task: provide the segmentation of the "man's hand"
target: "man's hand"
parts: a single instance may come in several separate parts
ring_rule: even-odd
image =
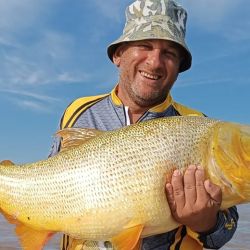
[[[212,229],[216,224],[218,211],[219,211],[222,200],[222,193],[220,187],[214,184],[209,180],[205,180],[205,175],[204,171],[200,166],[190,165],[185,172],[183,176],[179,170],[175,170],[172,176],[171,183],[166,183],[166,193],[168,202],[173,216],[175,220],[181,224],[188,226],[192,230],[196,232],[206,232]]]

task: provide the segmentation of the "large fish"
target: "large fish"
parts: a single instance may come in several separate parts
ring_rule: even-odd
[[[167,203],[164,189],[166,178],[175,168],[184,171],[189,164],[201,164],[205,169],[207,177],[222,188],[223,196],[222,209],[241,203],[250,202],[250,126],[219,121],[202,117],[187,116],[157,119],[122,128],[116,131],[106,132],[84,129],[67,129],[58,133],[63,139],[62,150],[59,154],[46,160],[19,166],[4,164],[0,165],[0,208],[9,221],[16,224],[16,232],[20,239],[22,247],[27,250],[42,249],[49,237],[57,232],[62,232],[76,238],[80,238],[88,240],[110,240],[117,249],[130,250],[136,246],[140,238],[169,231],[179,226],[171,216],[170,210]]]

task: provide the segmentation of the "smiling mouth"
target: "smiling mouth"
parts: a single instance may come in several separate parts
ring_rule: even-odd
[[[153,80],[159,80],[161,77],[162,76],[150,74],[146,72],[142,71],[139,71],[142,76],[148,79]]]

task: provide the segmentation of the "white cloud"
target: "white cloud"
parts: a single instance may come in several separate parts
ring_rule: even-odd
[[[14,40],[10,37],[7,36],[9,35],[5,32],[1,32],[3,33],[0,33],[0,46],[13,47],[17,48],[18,46],[18,45],[15,40]]]
[[[89,78],[88,74],[73,68],[72,64],[75,52],[74,49],[74,39],[68,34],[45,30],[40,35],[40,39],[36,40],[28,46],[24,44],[16,48],[6,49],[2,48],[2,59],[0,62],[0,86],[2,87],[14,88],[29,85],[38,85],[51,84],[84,82]]]
[[[20,100],[17,99],[13,102],[19,106],[24,109],[27,109],[41,112],[45,112],[49,113],[51,111],[48,106],[46,106],[43,104],[38,102],[27,100]]]
[[[7,100],[24,109],[27,109],[32,110],[38,112],[44,112],[48,113],[52,111],[51,106],[55,107],[55,104],[60,102],[61,101],[57,98],[52,97],[47,95],[35,93],[29,90],[22,90],[4,89],[0,89],[0,93],[7,93],[8,95],[9,96],[4,95],[7,99]]]
[[[5,89],[0,89],[0,92],[3,92],[13,94],[18,96],[22,96],[32,98],[36,100],[42,101],[45,102],[52,102],[59,101],[59,99],[57,98],[52,97],[47,95],[45,95],[34,93],[30,91],[21,90]]]
[[[47,95],[43,85],[47,85],[46,87],[47,91],[56,84],[70,84],[74,83],[85,82],[90,76],[77,66],[75,58],[77,54],[74,36],[66,31],[61,31],[50,24],[50,14],[55,19],[55,14],[53,5],[60,2],[59,0],[45,0],[41,1],[27,0],[8,0],[10,1],[0,0],[0,92],[4,93],[3,97],[22,108],[46,112],[50,111],[49,106],[58,106],[59,100],[50,95]]]
[[[250,28],[250,23],[249,19],[248,21],[240,20],[242,21],[235,26],[237,27],[227,27],[226,32],[224,32],[224,36],[228,39],[227,40],[234,42],[246,42],[245,46],[246,44],[249,48],[250,32],[249,33]]]
[[[117,22],[121,22],[121,21],[123,18],[125,13],[124,12],[124,7],[133,2],[132,0],[128,1],[129,0],[124,1],[118,0],[111,0],[105,1],[105,5],[103,0],[92,0],[91,3],[95,5],[96,5],[97,8],[96,11],[101,13],[101,14],[107,18],[112,19]],[[121,17],[122,14],[122,19]]]
[[[203,85],[207,85],[222,84],[232,82],[232,79],[228,78],[227,79],[223,78],[224,79],[206,79],[190,80],[181,80],[177,82],[179,83],[175,85],[175,88],[192,87],[193,86]]]
[[[218,32],[222,35],[229,33],[233,36],[234,32],[237,30],[241,30],[242,23],[244,23],[244,19],[247,18],[249,10],[249,1],[247,0],[198,0],[200,1],[194,0],[176,0],[187,9],[188,13],[188,23],[189,27],[197,27],[205,30],[203,31],[214,31]]]
[[[75,44],[74,38],[71,34],[64,33],[57,31],[48,30],[44,30],[41,35],[40,39],[37,43],[33,45],[35,50],[39,55],[44,54],[49,56],[54,60],[65,60],[69,57],[71,56],[71,51]]]
[[[86,74],[75,72],[71,72],[71,69],[67,67],[72,60],[72,50],[74,47],[74,41],[73,37],[65,33],[58,32],[51,30],[42,24],[47,21],[50,12],[54,4],[60,0],[45,0],[41,1],[25,0],[0,0],[0,86],[2,88],[8,87],[13,89],[18,86],[19,87],[27,85],[38,85],[61,81],[64,82],[77,80],[77,82],[86,78]],[[74,78],[72,75],[76,75]]]
[[[220,25],[220,23],[224,21],[231,12],[235,10],[235,7],[240,5],[240,0],[236,1],[230,0],[198,0],[200,1],[194,0],[184,0],[186,1],[182,1],[184,6],[187,8],[189,15],[190,19],[195,23],[199,25]],[[217,28],[215,27],[210,27],[213,28]]]
[[[79,83],[84,82],[91,78],[91,75],[90,75],[86,73],[74,74],[70,72],[64,72],[62,73],[57,75],[57,79],[56,77],[55,81],[66,83]]]
[[[183,88],[195,86],[204,85],[212,85],[225,84],[233,83],[235,85],[245,85],[249,84],[250,77],[248,76],[242,76],[240,77],[236,76],[234,77],[226,77],[214,79],[215,78],[209,78],[191,79],[187,80],[189,79],[181,80],[183,79],[178,80],[178,82],[175,86],[175,88]]]
[[[21,29],[27,28],[31,26],[36,22],[41,22],[45,17],[47,12],[54,3],[58,2],[58,0],[45,0],[41,1],[27,0],[21,0],[23,1],[17,0],[0,0],[0,30],[17,31]]]

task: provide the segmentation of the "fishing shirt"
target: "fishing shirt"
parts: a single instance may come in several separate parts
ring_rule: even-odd
[[[203,248],[214,249],[219,249],[232,238],[237,226],[238,216],[236,207],[235,206],[223,211],[219,211],[216,225],[211,231],[204,233],[197,233],[183,225],[169,232],[144,238],[141,245],[141,250],[202,250]],[[72,102],[66,109],[60,121],[60,129],[72,127],[81,128],[92,128],[106,131],[115,130],[125,126],[130,125],[130,121],[128,113],[128,107],[124,106],[116,94],[116,87],[110,93],[102,95],[85,97],[79,98]],[[137,122],[141,122],[162,117],[189,115],[194,115],[203,116],[204,114],[196,110],[192,109],[174,101],[169,93],[163,102],[150,109],[143,114]],[[60,248],[62,250],[109,250],[113,249],[111,243],[107,241],[103,242],[87,241],[74,239],[67,235],[63,235]],[[60,138],[55,138],[51,150],[49,157],[57,154],[60,150]]]

